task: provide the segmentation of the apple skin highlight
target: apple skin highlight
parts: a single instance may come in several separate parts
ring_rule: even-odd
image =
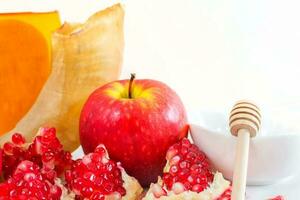
[[[131,98],[129,98],[129,80],[120,80],[109,83],[95,90],[89,97],[82,109],[80,120],[80,139],[82,147],[85,153],[92,152],[98,144],[103,143],[106,147],[110,155],[113,160],[120,161],[128,173],[138,179],[142,186],[148,186],[152,182],[156,182],[159,175],[162,175],[164,165],[166,164],[165,155],[168,147],[185,137],[188,131],[187,118],[186,112],[182,102],[177,94],[165,84],[158,81],[147,79],[141,80],[133,80],[131,88]]]

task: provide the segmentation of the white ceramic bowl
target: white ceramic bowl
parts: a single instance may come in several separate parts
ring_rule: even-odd
[[[300,170],[300,133],[296,134],[291,134],[287,133],[285,134],[279,134],[261,135],[251,139],[250,144],[249,160],[247,182],[248,185],[262,185],[271,184],[296,175]],[[198,123],[191,123],[191,135],[194,142],[209,158],[216,169],[217,170],[223,173],[226,178],[232,179],[235,151],[235,146],[236,142],[235,137],[230,134],[227,127],[226,120],[221,115],[208,113],[202,115],[201,120],[191,120]],[[267,129],[272,130],[272,124],[268,124],[263,131],[264,133]],[[278,124],[276,124],[276,131],[278,128]],[[285,130],[283,128],[279,130]]]

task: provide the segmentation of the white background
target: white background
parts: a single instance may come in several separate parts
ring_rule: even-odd
[[[250,98],[263,105],[271,108],[275,105],[288,106],[296,104],[298,108],[300,100],[299,82],[300,68],[300,27],[299,23],[300,15],[300,2],[290,0],[283,1],[275,0],[228,0],[224,1],[220,0],[123,0],[126,10],[126,24],[125,28],[126,42],[125,57],[122,78],[127,78],[130,72],[136,72],[138,77],[145,78],[157,79],[167,83],[178,92],[188,108],[206,108],[211,106],[222,110],[225,105],[230,105],[238,98]],[[0,11],[31,10],[39,11],[56,9],[60,11],[62,21],[83,21],[94,12],[112,4],[117,1],[91,0],[87,1],[81,0],[62,0],[42,1],[30,0],[26,1],[16,0],[1,0],[0,5]]]
[[[275,0],[180,0],[128,0],[123,2],[126,10],[125,28],[126,46],[124,57],[124,64],[121,78],[127,78],[131,72],[135,72],[139,78],[146,78],[157,79],[167,83],[176,90],[183,100],[188,110],[211,109],[227,112],[232,103],[240,98],[250,98],[259,103],[263,109],[271,113],[273,118],[279,118],[278,122],[287,123],[294,121],[297,125],[300,115],[296,112],[291,112],[300,109],[300,22],[300,2],[290,0],[283,1]],[[94,12],[106,7],[117,1],[89,0],[81,0],[31,1],[1,0],[0,5],[0,12],[27,11],[47,11],[56,9],[60,11],[62,21],[83,21]],[[289,199],[296,199],[296,188],[299,189],[299,181],[293,181],[261,189],[249,190],[249,197],[253,199],[265,198],[269,195],[277,193],[289,194]],[[295,186],[294,190],[289,188]]]

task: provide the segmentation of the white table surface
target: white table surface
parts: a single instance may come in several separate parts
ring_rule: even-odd
[[[276,195],[282,195],[288,200],[298,200],[300,197],[300,173],[296,176],[288,179],[276,184],[265,186],[255,186],[247,187],[247,192],[246,190],[247,195],[247,199],[252,200],[263,200],[272,197]]]

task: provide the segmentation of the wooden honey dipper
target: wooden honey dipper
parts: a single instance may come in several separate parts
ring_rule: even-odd
[[[250,137],[255,137],[260,128],[261,123],[261,119],[260,110],[256,105],[248,101],[244,100],[242,101],[238,101],[234,106],[230,114],[229,122],[230,130],[232,135],[237,136],[237,141],[235,163],[233,177],[232,196],[232,200],[244,200],[245,198],[246,181],[247,173],[248,162],[249,146]]]

